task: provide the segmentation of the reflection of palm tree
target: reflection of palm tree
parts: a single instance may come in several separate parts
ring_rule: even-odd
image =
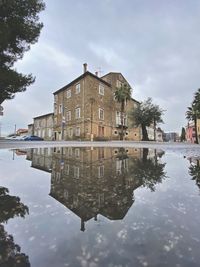
[[[191,179],[196,181],[196,185],[200,188],[200,163],[198,159],[196,165],[192,165],[191,163],[191,166],[189,168],[189,173],[192,177],[193,178]]]
[[[19,245],[15,244],[14,241],[13,236],[8,234],[4,229],[4,226],[0,224],[0,266],[19,267],[30,267],[30,263],[28,258],[25,254],[20,252],[21,249]],[[14,218],[16,216],[24,217],[28,212],[28,207],[22,203],[20,202],[20,198],[15,196],[12,196],[8,195],[8,189],[3,187],[0,187],[0,223],[4,223],[8,221],[10,218]]]
[[[161,183],[164,178],[166,177],[166,173],[164,171],[165,164],[159,163],[157,159],[157,154],[155,154],[153,158],[148,158],[148,149],[144,148],[143,151],[143,158],[141,159],[137,159],[134,163],[133,168],[133,174],[138,183],[142,183],[143,186],[150,188],[151,191],[155,191],[155,186],[157,183]]]

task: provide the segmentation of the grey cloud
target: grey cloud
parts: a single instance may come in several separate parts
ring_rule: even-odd
[[[200,38],[200,5],[200,1],[174,0],[165,1],[153,0],[149,1],[141,0],[127,1],[117,0],[91,1],[87,0],[67,1],[63,0],[55,1],[49,0],[45,2],[47,7],[41,16],[41,20],[45,23],[38,43],[32,47],[31,51],[27,53],[24,59],[16,65],[22,72],[32,72],[37,78],[37,82],[24,93],[19,95],[13,100],[5,103],[5,116],[1,119],[6,123],[20,121],[20,125],[29,123],[33,117],[41,113],[53,111],[52,92],[63,86],[82,73],[82,63],[87,62],[91,71],[95,72],[99,66],[105,73],[111,71],[121,71],[133,87],[133,97],[141,101],[150,96],[158,104],[167,111],[164,118],[165,122],[164,130],[180,130],[186,123],[185,118],[185,110],[192,100],[193,93],[200,87],[200,52],[199,48]],[[27,112],[23,115],[24,108]]]

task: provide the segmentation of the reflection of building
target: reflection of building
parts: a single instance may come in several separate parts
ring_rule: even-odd
[[[121,73],[109,73],[100,78],[97,74],[93,74],[87,70],[87,64],[84,64],[84,73],[68,84],[54,93],[54,136],[55,140],[85,139],[89,140],[93,138],[97,140],[108,139],[119,139],[119,135],[122,125],[121,121],[120,104],[115,101],[114,94],[116,88],[128,83]],[[129,111],[134,109],[139,105],[138,101],[133,99],[125,103],[125,111],[123,124],[125,133],[125,139],[130,140],[140,140],[140,128],[133,127],[128,117]]]
[[[27,155],[26,159],[32,161],[31,167],[42,170],[47,172],[51,172],[52,168],[52,152],[53,148],[47,147],[49,148],[35,148],[28,150],[27,151]]]
[[[129,168],[130,168],[133,160],[141,156],[141,150],[137,149],[131,149],[127,151],[123,149],[103,148],[90,148],[86,149],[82,148],[60,148],[53,155],[53,164],[50,195],[74,212],[81,220],[81,230],[85,229],[84,223],[92,218],[96,219],[98,214],[100,214],[112,220],[123,219],[133,202],[133,191],[142,184],[135,181],[133,175],[131,176]]]
[[[159,159],[164,152],[154,150],[130,148],[84,148],[60,147],[62,148],[40,149],[31,149],[27,154],[27,159],[32,161],[32,167],[52,173],[51,174],[51,188],[50,195],[69,209],[79,217],[81,221],[81,230],[85,231],[85,223],[92,218],[97,219],[98,213],[111,220],[119,220],[124,218],[134,201],[134,190],[141,186],[147,186],[153,191],[156,183],[161,182],[164,175],[163,169],[165,164],[161,164]]]

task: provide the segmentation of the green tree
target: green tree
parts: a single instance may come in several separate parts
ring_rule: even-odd
[[[34,82],[35,78],[31,74],[25,75],[19,73],[13,68],[14,64],[18,59],[22,59],[24,53],[30,49],[30,45],[36,43],[43,25],[42,23],[38,22],[39,20],[38,13],[44,9],[45,5],[42,0],[0,0],[0,104],[7,99],[12,99],[15,95],[15,93],[25,91],[28,86]]]
[[[150,98],[149,98],[143,102],[135,108],[130,112],[130,116],[133,122],[136,126],[141,126],[142,132],[142,140],[145,141],[149,141],[149,139],[146,127],[148,127],[153,124],[155,129],[157,123],[163,123],[162,116],[164,112],[159,106],[152,103],[152,99]]]
[[[186,132],[184,127],[182,127],[181,134],[181,138],[180,136],[181,142],[186,141]]]
[[[192,102],[191,106],[187,108],[186,114],[186,118],[188,121],[192,121],[194,122],[195,134],[195,143],[199,144],[198,140],[197,129],[197,119],[199,119],[200,117],[200,89],[198,89],[197,92],[195,92],[193,101]]]
[[[131,94],[132,90],[128,84],[124,83],[122,83],[120,87],[117,87],[115,92],[114,95],[117,102],[120,103],[120,122],[121,120],[120,129],[121,127],[120,136],[120,140],[123,140],[124,138],[124,131],[126,126],[124,122],[125,122],[125,108],[127,101],[129,101],[131,98]]]

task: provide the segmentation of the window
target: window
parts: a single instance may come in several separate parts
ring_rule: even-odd
[[[60,104],[59,107],[59,113],[62,113],[62,104]]]
[[[117,111],[116,114],[116,125],[121,125],[121,112]],[[124,120],[123,125],[126,126],[127,126],[127,116],[128,115],[124,114]]]
[[[115,133],[117,136],[118,132],[119,131],[114,131],[114,135]]]
[[[72,137],[73,135],[73,128],[69,128],[68,133],[69,137]]]
[[[118,88],[120,88],[122,86],[122,82],[118,80],[117,79],[116,86]]]
[[[100,165],[102,166],[98,166],[98,178],[102,178],[104,175],[104,165]]]
[[[81,149],[77,148],[75,150],[75,157],[78,158],[80,157],[80,150]]]
[[[100,95],[104,95],[104,86],[101,84],[99,84],[99,93]]]
[[[71,89],[70,89],[68,90],[67,90],[66,94],[67,98],[70,98],[71,96]]]
[[[76,94],[79,94],[80,92],[80,83],[76,84]]]
[[[72,154],[72,148],[69,148],[68,150],[68,154],[71,158]]]
[[[67,111],[66,114],[66,121],[71,121],[71,111]]]
[[[118,110],[116,113],[116,124],[119,125],[121,124],[120,116],[120,112]]]
[[[104,159],[104,148],[99,148],[98,151],[98,159],[101,159],[99,160]]]
[[[65,167],[64,172],[65,175],[69,175],[70,169],[70,165],[68,163]]]
[[[78,178],[77,179],[79,178],[79,167],[75,166],[74,167],[74,178]]]
[[[99,108],[99,118],[100,120],[104,120],[104,110],[101,108]]]
[[[102,126],[98,126],[98,133],[100,137],[103,137],[104,135],[104,127]]]
[[[57,114],[57,105],[58,104],[54,103],[54,114]]]
[[[76,127],[75,135],[78,136],[80,136],[80,127]]]
[[[76,119],[80,118],[80,108],[76,108],[75,111],[75,117]]]

